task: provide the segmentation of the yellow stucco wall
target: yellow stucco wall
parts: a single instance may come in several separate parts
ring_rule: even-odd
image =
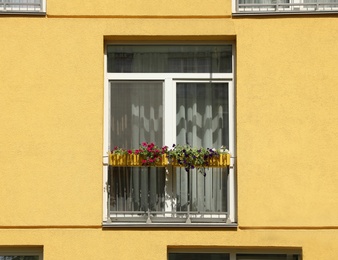
[[[210,0],[206,2],[202,0],[174,0],[168,1],[162,0],[158,1],[152,0],[143,1],[121,0],[109,1],[111,0],[91,1],[84,2],[80,0],[66,1],[61,1],[54,0],[50,1],[47,1],[48,14],[53,15],[110,15],[131,16],[135,15],[152,16],[172,16],[183,15],[187,16],[191,15],[195,16],[206,15],[222,15],[222,16],[231,14],[231,0]]]
[[[266,247],[298,247],[303,249],[303,259],[338,259],[338,162],[337,158],[338,136],[338,79],[337,68],[338,16],[248,17],[230,18],[230,2],[218,0],[210,2],[183,1],[159,3],[154,1],[130,2],[100,1],[94,4],[81,1],[55,1],[47,1],[47,17],[30,17],[2,16],[0,26],[0,76],[0,171],[1,177],[0,200],[0,245],[43,245],[45,259],[105,259],[110,255],[112,259],[166,259],[167,247],[175,246]],[[103,57],[105,40],[113,41],[117,39],[132,40],[233,40],[236,44],[236,98],[238,229],[114,229],[102,230],[103,87],[104,83]],[[110,15],[147,15],[155,17],[106,17]],[[164,17],[169,15],[185,16],[179,17]]]

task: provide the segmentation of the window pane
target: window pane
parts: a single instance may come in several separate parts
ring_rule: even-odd
[[[228,123],[229,119],[228,98],[228,83],[178,83],[176,92],[177,104],[176,124],[177,128],[176,131],[177,135],[176,140],[178,144],[189,144],[195,147],[219,148],[223,145],[224,146],[229,147],[229,127]]]
[[[194,147],[217,148],[224,146],[228,147],[229,143],[228,106],[228,83],[177,83],[177,88],[176,95],[177,100],[176,115],[176,140],[177,144],[188,144]],[[226,196],[227,188],[227,169],[215,168],[204,169],[204,175],[196,170],[191,170],[191,173],[187,174],[184,168],[177,168],[177,199],[178,197],[177,211],[218,212],[227,212],[227,200]]]
[[[126,218],[130,216],[133,221],[137,221],[137,218],[144,222],[146,221],[146,212],[151,211],[160,212],[164,210],[165,190],[166,172],[164,167],[109,167],[108,174],[108,181],[110,188],[110,210],[114,213],[116,217],[122,217]],[[128,214],[119,214],[119,212],[124,212],[128,211]]]
[[[39,256],[0,256],[0,260],[39,260]]]
[[[229,254],[225,253],[169,253],[169,260],[229,260],[230,258]]]
[[[238,254],[237,256],[237,260],[288,260],[287,255],[283,254]]]
[[[165,46],[166,45],[160,46],[156,45],[150,46],[125,46],[112,45],[108,47],[108,72],[123,73],[208,73],[232,73],[232,46],[230,45],[221,46],[211,45],[199,46],[191,45],[181,46],[177,45]]]
[[[0,11],[4,10],[9,11],[24,11],[22,12],[29,11],[41,11],[42,5],[42,0],[0,0]]]
[[[111,81],[111,148],[117,146],[130,149],[138,148],[142,142],[153,142],[162,147],[163,139],[163,81]]]
[[[162,146],[163,140],[163,81],[111,81],[111,148],[116,146],[128,149],[134,149],[139,147],[142,142],[154,142],[157,146]],[[165,172],[165,168],[143,167],[109,167],[109,172],[108,176],[111,196],[110,203],[110,207],[111,211],[140,211],[144,212],[151,211],[162,211],[164,200]],[[135,214],[142,219],[145,215]],[[119,216],[128,216],[123,214]]]

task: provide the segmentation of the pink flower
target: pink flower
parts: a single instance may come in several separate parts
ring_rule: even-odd
[[[132,154],[133,153],[132,150],[128,150],[128,152],[127,150],[128,154]]]
[[[135,150],[135,153],[136,155],[140,153],[140,150],[136,149],[138,150]]]

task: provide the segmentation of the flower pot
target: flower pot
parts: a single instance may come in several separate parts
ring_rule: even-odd
[[[109,154],[109,165],[116,166],[127,166],[127,155],[113,154]]]
[[[215,156],[208,160],[208,166],[206,166],[206,168],[211,167],[228,167],[230,164],[230,154],[220,154],[219,156]],[[176,159],[172,159],[170,162],[171,165],[175,167],[186,167],[183,165],[178,163]],[[196,168],[199,168],[197,165]]]
[[[141,155],[131,154],[119,155],[121,154],[109,154],[109,165],[115,166],[118,167],[140,167],[145,166],[145,167],[149,166],[156,167],[163,167],[168,165],[168,159],[166,155],[161,156],[159,161],[152,163],[148,165],[143,163],[144,159]]]
[[[230,154],[220,154],[219,156],[209,159],[209,167],[226,167],[230,165]]]

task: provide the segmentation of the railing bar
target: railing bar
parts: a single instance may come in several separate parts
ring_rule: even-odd
[[[173,211],[165,211],[167,212],[159,211],[150,211],[150,213],[157,214],[175,213],[182,214],[186,214],[191,213],[189,214],[207,215],[225,215],[229,212],[226,211],[224,212],[212,211],[205,212],[197,211],[179,211],[181,212]],[[129,213],[127,214],[141,214],[139,213],[147,214],[147,211],[126,211],[122,210],[124,211],[114,211],[114,214],[120,213],[123,214]]]

